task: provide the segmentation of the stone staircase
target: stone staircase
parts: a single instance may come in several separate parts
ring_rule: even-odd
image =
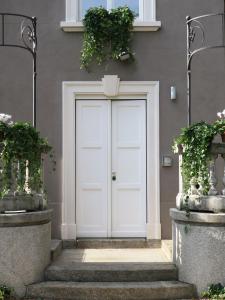
[[[46,281],[28,286],[27,291],[27,299],[60,300],[66,299],[83,300],[130,300],[171,299],[193,299],[195,292],[194,286],[177,281],[177,270],[174,264],[170,262],[150,262],[140,257],[140,262],[134,261],[128,262],[106,261],[112,257],[101,257],[96,263],[94,258],[85,261],[85,256],[80,256],[82,252],[78,249],[67,249],[48,267],[45,273],[45,280]],[[157,250],[149,249],[149,256],[152,252]],[[126,248],[128,258],[130,250]],[[93,250],[96,256],[96,250]],[[143,250],[148,252],[148,249]]]

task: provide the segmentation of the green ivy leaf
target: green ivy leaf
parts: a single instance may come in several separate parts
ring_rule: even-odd
[[[132,36],[131,31],[133,27],[133,22],[135,17],[135,13],[126,6],[124,7],[119,7],[108,12],[105,8],[101,7],[95,7],[91,8],[87,11],[83,20],[83,24],[85,28],[84,38],[83,43],[83,47],[81,53],[81,68],[85,68],[88,69],[91,63],[95,61],[100,65],[106,60],[111,58],[114,60],[120,60],[121,55],[125,54],[125,53],[129,55],[132,60],[133,58],[133,54],[130,47],[131,43],[131,38]]]
[[[2,171],[0,174],[0,197],[3,197],[10,189],[12,178],[13,176],[16,186],[16,191],[25,192],[25,186],[29,189],[38,191],[43,184],[41,171],[42,167],[43,159],[42,155],[49,153],[53,161],[52,147],[49,144],[47,140],[41,137],[39,132],[31,125],[28,123],[17,122],[9,125],[0,122],[0,154]],[[26,170],[29,169],[29,178],[27,183],[26,181]]]

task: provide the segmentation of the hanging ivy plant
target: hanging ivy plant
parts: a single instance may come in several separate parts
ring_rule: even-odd
[[[112,24],[111,47],[112,58],[115,60],[120,60],[124,58],[124,57],[128,57],[133,58],[133,54],[131,50],[131,42],[132,36],[131,31],[133,28],[133,23],[135,18],[135,14],[127,7],[118,7],[120,8],[112,9],[110,15],[110,16]]]
[[[39,132],[28,123],[7,123],[0,121],[0,155],[1,169],[0,178],[1,182],[0,187],[0,196],[2,197],[7,194],[10,188],[13,176],[16,191],[20,192],[27,193],[27,190],[34,191],[39,191],[42,187],[42,162],[43,158],[42,155],[49,153],[51,158],[53,158],[52,149],[47,140],[41,137],[40,136]],[[29,172],[29,176],[26,176],[27,169]]]
[[[134,12],[130,10],[127,6],[123,7],[119,7],[108,12],[104,7],[98,7],[90,8],[85,15],[83,22],[85,29],[83,44],[83,48],[81,52],[81,68],[88,68],[93,61],[96,61],[99,65],[103,63],[106,59],[121,60],[128,58],[133,59],[134,55],[131,50],[131,31],[133,27],[133,22],[135,18]]]

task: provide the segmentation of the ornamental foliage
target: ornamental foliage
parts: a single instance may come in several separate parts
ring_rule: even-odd
[[[219,299],[225,299],[225,287],[220,283],[216,284],[213,284],[209,286],[207,290],[202,292],[202,298],[205,299],[215,299],[213,300]]]
[[[41,190],[43,184],[42,179],[42,166],[43,154],[50,153],[51,158],[53,156],[51,152],[52,148],[46,139],[42,138],[37,130],[33,126],[28,123],[23,123],[19,122],[15,123],[7,123],[0,121],[0,160],[1,164],[0,181],[1,181],[0,188],[0,196],[2,197],[8,193],[11,186],[12,180],[15,185],[15,191],[24,193]]]
[[[85,15],[83,22],[85,29],[83,44],[83,48],[81,52],[81,68],[88,68],[93,61],[96,61],[100,66],[105,60],[112,59],[117,61],[121,59],[123,55],[127,55],[132,60],[134,55],[131,50],[131,31],[133,27],[133,22],[135,18],[135,14],[129,8],[125,6],[126,7],[120,7],[113,9],[109,12],[109,11],[102,7],[98,7],[90,8]]]
[[[13,293],[12,289],[4,285],[0,285],[0,300],[8,300],[12,299],[11,297],[12,291]]]
[[[181,130],[181,133],[174,141],[173,149],[176,151],[178,145],[181,145],[183,149],[182,159],[182,173],[184,184],[184,190],[187,194],[190,187],[190,181],[194,179],[196,183],[200,185],[203,189],[203,194],[207,195],[209,188],[209,174],[208,169],[211,158],[210,153],[210,147],[212,142],[214,138],[217,134],[223,134],[225,131],[225,120],[217,120],[212,124],[208,124],[202,121],[194,124]]]

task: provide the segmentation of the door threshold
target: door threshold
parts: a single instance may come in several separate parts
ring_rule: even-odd
[[[90,249],[112,249],[137,248],[161,248],[161,240],[148,240],[144,238],[109,238],[111,239],[104,238],[106,239],[100,238],[79,238],[75,241],[76,240],[64,240],[63,243],[63,248],[69,248]]]

